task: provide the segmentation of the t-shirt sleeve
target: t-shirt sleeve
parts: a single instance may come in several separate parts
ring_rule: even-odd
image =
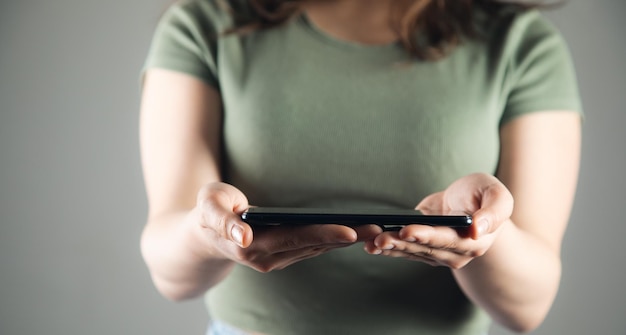
[[[196,77],[219,89],[219,79],[217,66],[218,42],[220,31],[219,9],[209,1],[188,1],[174,4],[165,12],[156,28],[142,72],[142,77],[146,70],[153,68],[159,68],[182,72]]]
[[[551,110],[567,110],[583,114],[582,108],[573,61],[568,48],[561,34],[537,12],[531,12],[518,19],[510,35],[507,87],[507,95],[504,112],[500,124],[502,125],[516,117],[527,113]]]

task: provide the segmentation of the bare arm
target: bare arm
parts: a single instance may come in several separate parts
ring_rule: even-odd
[[[165,70],[153,69],[146,73],[143,90],[140,123],[140,138],[143,170],[149,205],[148,220],[141,241],[142,253],[157,287],[166,297],[176,300],[198,295],[213,285],[228,273],[233,263],[221,257],[210,258],[210,253],[198,239],[200,226],[196,224],[200,214],[192,209],[196,207],[198,191],[205,185],[220,181],[219,164],[219,152],[221,132],[221,98],[215,89],[190,76]]]
[[[458,180],[445,190],[427,197],[417,207],[427,213],[444,213],[457,211],[472,212],[475,222],[467,235],[450,228],[410,225],[396,233],[382,233],[371,243],[366,244],[366,250],[371,253],[411,259],[434,265],[450,266],[459,284],[468,297],[487,311],[495,319],[505,326],[518,331],[528,331],[537,327],[543,320],[552,304],[559,285],[561,269],[560,254],[561,243],[573,202],[578,173],[580,144],[580,117],[577,113],[555,111],[529,114],[513,120],[501,129],[501,156],[497,178],[482,174],[469,175]]]
[[[561,272],[561,243],[572,207],[578,176],[581,134],[580,129],[580,115],[561,111],[528,114],[512,121],[501,129],[501,158],[498,173],[498,177],[510,191],[516,201],[513,215],[500,226],[498,236],[486,254],[454,272],[459,283],[468,296],[488,311],[497,320],[515,330],[526,331],[534,329],[543,321],[557,293]]]
[[[248,208],[248,201],[244,194],[233,186],[221,182],[219,167],[221,128],[221,102],[218,91],[192,76],[165,70],[150,70],[146,75],[142,100],[140,130],[143,169],[149,205],[148,221],[142,236],[141,249],[155,284],[163,295],[175,301],[198,296],[222,280],[237,262],[264,273],[283,268],[301,260],[341,247],[372,238],[381,231],[377,226],[366,226],[356,229],[334,225],[308,225],[304,227],[279,227],[254,231],[240,219],[241,212]]]

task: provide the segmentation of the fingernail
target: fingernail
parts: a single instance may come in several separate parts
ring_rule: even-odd
[[[240,246],[242,246],[243,242],[243,229],[240,227],[236,225],[233,225],[231,229],[231,237],[234,242]]]
[[[365,245],[364,249],[366,252],[372,255],[378,255],[382,253],[382,250],[378,249],[378,248],[371,250],[366,246]]]

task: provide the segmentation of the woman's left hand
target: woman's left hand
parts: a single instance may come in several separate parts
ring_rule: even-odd
[[[460,269],[469,263],[472,259],[484,255],[492,245],[498,234],[501,225],[509,221],[513,208],[513,197],[506,187],[496,177],[486,174],[472,174],[459,179],[453,183],[444,191],[432,194],[421,201],[416,208],[425,214],[438,215],[452,214],[461,212],[472,215],[473,223],[469,228],[462,228],[438,227],[416,224],[407,226],[398,231],[381,233],[376,238],[365,243],[365,250],[371,254],[380,254],[393,257],[400,257],[418,261],[437,266],[445,266],[455,269]]]

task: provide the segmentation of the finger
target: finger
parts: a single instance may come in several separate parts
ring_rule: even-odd
[[[513,211],[514,203],[513,197],[506,187],[500,183],[494,183],[483,189],[481,198],[480,207],[473,215],[474,224],[471,227],[471,238],[476,239],[487,234],[493,233],[503,221],[510,217]]]
[[[434,232],[436,230],[428,226],[410,225],[397,232],[384,233],[376,237],[373,242],[376,248],[383,250],[396,250],[413,252],[417,252],[418,250],[437,249],[453,250],[456,245],[452,236],[443,237],[441,233]],[[407,229],[407,227],[411,227],[414,229]]]
[[[221,183],[214,183],[204,187],[198,192],[197,207],[201,210],[202,224],[205,228],[211,229],[224,239],[230,240],[243,248],[248,247],[252,242],[253,236],[251,227],[245,223],[240,218],[240,213],[248,207],[248,202],[246,197],[237,189],[229,185]]]
[[[395,243],[386,244],[384,248],[380,248],[372,241],[365,243],[364,250],[369,253],[375,255],[384,255],[392,257],[402,257],[417,258],[420,260],[427,260],[434,263],[435,253],[441,253],[435,249],[428,246],[409,243],[403,241],[395,240]]]
[[[241,248],[247,248],[253,243],[253,231],[251,227],[240,219],[240,216],[229,211],[219,208],[213,208],[207,215],[212,216],[211,223],[212,221],[212,227],[219,235],[221,237],[234,243]]]
[[[393,249],[400,240],[399,236],[397,231],[388,231],[380,234],[373,240],[374,247],[380,250],[388,250]]]
[[[444,192],[438,192],[428,196],[421,201],[416,207],[416,209],[427,215],[431,215],[440,214],[444,213],[445,209],[443,208],[444,204],[443,197],[444,199]]]
[[[301,250],[293,250],[288,252],[278,254],[266,255],[258,258],[252,257],[242,257],[241,262],[240,263],[244,264],[260,272],[266,273],[274,270],[286,268],[287,266],[308,258],[314,257],[319,251],[304,252]]]
[[[363,247],[365,252],[366,252],[373,255],[381,254],[382,252],[382,250],[378,248],[375,244],[373,240],[371,240],[365,242]]]
[[[457,250],[460,241],[460,237],[455,229],[448,227],[437,227],[421,225],[408,225],[398,232],[399,239],[405,242],[414,244],[427,246],[431,248],[450,250]]]
[[[357,235],[357,242],[361,242],[371,240],[383,232],[383,230],[380,226],[372,224],[368,224],[370,225],[361,225],[353,227],[352,227],[355,231]]]
[[[257,257],[251,254],[241,258],[246,261],[244,263],[260,272],[268,272],[273,270],[282,269],[301,261],[318,256],[331,250],[347,246],[346,244],[336,244],[334,245],[329,245],[322,247],[311,247],[280,252],[273,254],[256,254]]]
[[[397,258],[403,258],[411,260],[418,261],[434,266],[445,266],[454,269],[460,269],[469,263],[473,259],[469,257],[463,257],[446,251],[438,250],[434,250],[431,252],[427,250],[412,253],[394,250],[389,250],[382,253],[385,256]]]
[[[256,247],[263,249],[268,253],[275,253],[301,249],[305,248],[339,244],[351,244],[357,242],[357,233],[352,228],[340,225],[332,225],[326,224],[324,225],[281,226],[273,227],[268,227],[264,229],[258,230],[255,239],[257,243]]]
[[[384,249],[374,253],[396,258],[403,258],[420,261],[432,265],[440,266],[443,265],[455,269],[459,269],[466,265],[475,257],[469,254],[473,252],[458,252],[457,250],[439,249],[426,245],[422,245],[414,243],[409,243],[401,241],[398,241],[393,248],[388,250]]]
[[[249,207],[248,200],[244,194],[234,186],[224,183],[210,183],[199,190],[197,200],[198,204],[208,201],[213,201],[219,203],[225,207],[232,210],[232,212],[240,214]]]
[[[436,227],[421,225],[408,225],[398,232],[398,237],[390,236],[391,240],[384,240],[378,241],[382,249],[388,249],[390,243],[395,250],[403,250],[412,253],[421,253],[430,250],[443,250],[461,256],[470,256],[476,254],[482,250],[482,245],[471,239],[463,238],[455,229],[447,227]],[[427,252],[428,255],[433,252]]]
[[[306,259],[313,258],[333,250],[347,247],[353,244],[339,243],[341,244],[336,244],[314,247],[307,248],[299,250],[283,252],[275,255],[285,260],[284,265],[279,266],[278,268],[285,268],[285,267],[296,263]],[[293,255],[298,253],[299,251],[302,255],[295,257]]]
[[[401,241],[396,241],[391,249],[385,248],[382,250],[383,254],[388,255],[392,253],[399,253],[408,254],[419,255],[423,257],[433,258],[437,258],[435,254],[440,254],[442,250],[433,248],[427,245],[422,245],[414,243],[408,243]]]
[[[386,250],[382,250],[382,255],[397,258],[417,258],[425,260],[428,260],[432,262],[437,262],[437,257],[435,254],[439,255],[443,252],[439,251],[435,251],[434,249],[426,247],[422,247],[412,251],[396,249]]]

